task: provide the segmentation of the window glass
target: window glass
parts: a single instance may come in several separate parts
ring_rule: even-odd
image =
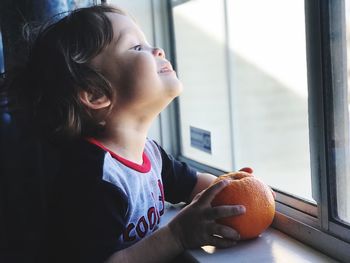
[[[194,0],[174,7],[174,18],[178,74],[184,85],[184,91],[180,98],[180,117],[181,121],[182,153],[187,157],[223,170],[228,171],[250,165],[255,170],[255,174],[274,188],[313,202],[311,184],[308,121],[308,103],[305,31],[304,0],[234,0],[226,1]]]
[[[227,2],[228,21],[230,40],[230,49],[233,98],[234,126],[234,149],[236,165],[241,166],[248,164],[252,165],[259,176],[271,186],[288,193],[312,201],[309,142],[308,121],[308,98],[306,56],[304,1],[298,0],[234,0]]]
[[[250,165],[255,171],[256,176],[261,178],[272,187],[309,201],[314,202],[312,197],[310,163],[308,116],[308,109],[304,1],[286,0],[235,0],[225,1],[195,0],[174,7],[175,34],[178,74],[184,85],[184,91],[180,98],[180,117],[183,155],[203,163],[228,171]]]
[[[225,31],[224,1],[196,0],[176,6],[173,11],[176,45],[177,73],[184,85],[184,90],[179,99],[180,109],[182,148],[182,155],[213,167],[228,171],[233,170],[231,131],[230,96],[228,83]]]

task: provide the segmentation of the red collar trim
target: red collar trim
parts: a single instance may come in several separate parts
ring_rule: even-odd
[[[138,164],[128,160],[118,155],[112,151],[107,148],[100,142],[94,138],[86,138],[87,141],[97,146],[110,153],[113,158],[114,158],[124,165],[130,168],[142,173],[146,173],[150,171],[151,167],[151,163],[148,157],[144,151],[142,156],[143,160],[143,164],[141,165]]]

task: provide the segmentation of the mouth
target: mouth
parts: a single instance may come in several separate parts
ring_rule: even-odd
[[[164,64],[163,64],[161,68],[160,69],[157,73],[161,74],[162,73],[169,73],[174,71],[170,63],[168,62]]]

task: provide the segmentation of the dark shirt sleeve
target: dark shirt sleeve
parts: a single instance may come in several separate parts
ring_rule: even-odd
[[[171,203],[188,202],[191,193],[197,181],[197,171],[189,166],[188,164],[179,161],[169,154],[167,154],[163,148],[157,144],[161,154],[162,160],[162,178],[164,190],[165,197],[166,201]]]
[[[127,208],[127,202],[126,197],[120,189],[114,185],[105,181],[100,177],[102,166],[102,153],[97,152],[93,158],[81,160],[77,158],[68,162],[68,165],[55,185],[55,189],[49,211],[49,237],[50,243],[49,262],[73,262],[96,263],[103,262],[115,252],[121,249],[119,241],[124,229],[124,218]]]

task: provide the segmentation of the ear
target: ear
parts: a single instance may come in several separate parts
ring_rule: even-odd
[[[111,103],[110,99],[106,96],[104,95],[96,99],[92,94],[85,91],[80,91],[79,94],[79,98],[82,103],[89,108],[94,110],[101,109],[105,108],[111,105]]]

